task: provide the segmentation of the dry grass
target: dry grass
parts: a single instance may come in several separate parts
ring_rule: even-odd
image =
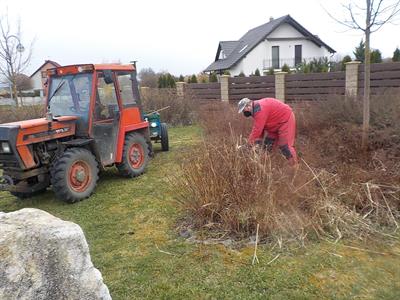
[[[243,143],[243,136],[247,137],[251,121],[239,116],[230,105],[213,105],[202,109],[201,114],[205,135],[203,143],[186,158],[182,165],[182,175],[175,179],[176,189],[180,191],[179,199],[188,213],[187,222],[195,228],[215,237],[226,237],[245,238],[255,234],[256,226],[260,225],[260,235],[262,239],[296,240],[303,243],[310,238],[326,238],[337,240],[343,237],[363,238],[379,233],[387,235],[398,229],[400,216],[400,190],[399,151],[395,150],[399,145],[398,136],[387,139],[393,132],[399,110],[396,97],[380,97],[383,103],[372,105],[372,124],[370,151],[362,152],[359,147],[360,137],[359,114],[360,105],[357,101],[337,99],[298,110],[298,141],[297,145],[301,160],[298,170],[290,169],[279,153],[268,154],[256,149],[237,150],[237,146]],[[386,104],[383,116],[379,110]],[[385,122],[386,127],[379,126]]]

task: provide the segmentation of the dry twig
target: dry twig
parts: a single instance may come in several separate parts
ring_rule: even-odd
[[[164,251],[160,249],[159,248],[157,244],[155,244],[156,247],[158,251],[165,254],[174,256],[175,255],[169,252],[165,251]]]
[[[252,263],[253,266],[255,263],[255,262],[259,263],[259,261],[257,255],[257,250],[258,240],[259,224],[257,224],[256,235],[255,247],[254,252]]]
[[[280,254],[277,254],[272,260],[267,263],[267,265],[268,265],[272,264],[275,260],[279,258]]]

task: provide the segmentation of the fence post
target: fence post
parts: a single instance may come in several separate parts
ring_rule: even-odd
[[[184,82],[176,82],[176,84],[177,96],[183,98],[185,97],[186,84],[188,83]]]
[[[228,102],[229,100],[229,80],[230,76],[228,75],[222,75],[220,78],[220,83],[221,97],[221,101],[225,101]]]
[[[149,87],[140,87],[140,95],[142,99],[148,97],[150,89]]]
[[[278,72],[276,73],[275,74],[275,98],[282,101],[283,102],[285,102],[285,74],[286,76],[287,72]]]
[[[361,62],[359,61],[353,61],[345,63],[345,94],[348,96],[357,96],[358,92],[358,79],[359,71],[358,73],[359,66]]]

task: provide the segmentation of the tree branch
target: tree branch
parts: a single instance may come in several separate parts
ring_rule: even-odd
[[[13,84],[13,88],[15,89],[16,80],[18,75],[22,74],[22,73],[30,63],[32,55],[32,48],[33,42],[26,49],[24,52],[20,51],[19,46],[22,42],[21,33],[21,23],[19,19],[16,25],[16,31],[13,32],[8,19],[8,13],[0,17],[0,75],[2,75],[6,78]]]
[[[349,4],[347,8],[350,14],[352,22],[355,26],[357,30],[358,29],[363,31],[367,30],[366,29],[360,26],[356,20],[354,16],[353,12],[351,8],[351,4]]]
[[[374,32],[378,31],[381,27],[392,20],[400,11],[400,0],[398,1],[392,5],[390,5],[381,9],[380,11],[376,10],[375,17],[371,23],[370,27],[371,29],[371,33]],[[381,20],[376,20],[377,17],[384,14],[389,11],[390,11],[390,13],[385,19]],[[373,29],[372,28],[373,26],[377,26],[377,28]],[[384,0],[380,0],[381,2]]]
[[[371,16],[372,16],[371,20],[371,24],[374,24],[378,15],[379,15],[380,9],[381,3],[382,5],[383,0],[380,0],[377,7],[375,11],[374,10],[374,5],[372,0],[371,7]],[[369,27],[371,27],[370,25]]]

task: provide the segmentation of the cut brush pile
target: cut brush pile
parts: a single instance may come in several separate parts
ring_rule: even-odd
[[[384,137],[374,138],[373,133],[380,130],[390,135],[394,131],[389,123],[395,120],[396,108],[392,112],[393,116],[384,115],[386,126],[378,129],[379,117],[374,118],[370,149],[363,153],[359,147],[360,127],[358,121],[342,119],[347,115],[357,118],[362,105],[355,101],[345,104],[342,99],[332,99],[336,104],[328,102],[303,107],[295,112],[298,117],[298,138],[297,148],[301,158],[298,170],[294,171],[288,166],[286,160],[278,153],[267,154],[256,149],[240,148],[236,147],[244,142],[242,137],[248,135],[251,122],[238,115],[233,107],[221,104],[202,109],[202,117],[205,136],[203,142],[182,163],[181,174],[173,181],[180,193],[179,199],[186,211],[190,225],[210,237],[243,239],[254,235],[258,224],[260,240],[295,240],[302,243],[310,239],[326,238],[336,240],[346,237],[361,239],[377,234],[394,237],[400,221],[400,187],[399,154],[392,148],[400,146],[395,136],[389,141]],[[398,98],[387,97],[385,101],[394,101]],[[344,114],[341,120],[337,120],[337,116]],[[349,106],[353,107],[349,113]],[[318,118],[312,119],[315,114]]]

